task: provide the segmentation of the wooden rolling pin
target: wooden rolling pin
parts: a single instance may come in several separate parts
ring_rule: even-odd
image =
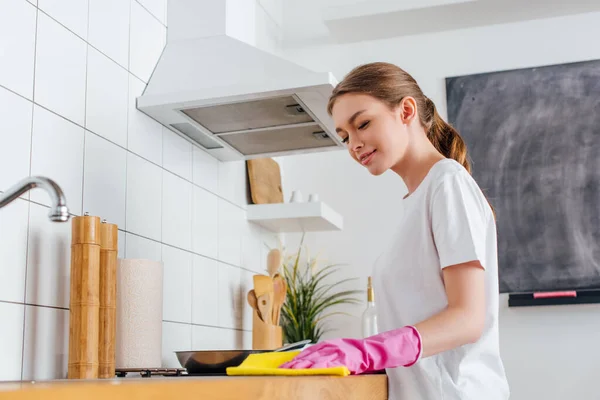
[[[109,224],[104,220],[101,224],[100,230],[101,236],[100,261],[100,283],[99,292],[100,296],[99,319],[99,367],[98,378],[111,378],[115,377],[115,348],[116,326],[116,289],[117,281],[116,276],[118,245],[118,227],[114,224]]]
[[[92,379],[98,377],[99,302],[99,275],[100,253],[100,218],[92,216],[86,215],[72,218],[71,268],[70,273],[70,297],[68,375],[68,379]]]

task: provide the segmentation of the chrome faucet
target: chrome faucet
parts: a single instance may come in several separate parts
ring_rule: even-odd
[[[0,193],[0,208],[4,207],[26,192],[37,187],[44,189],[50,197],[52,205],[49,214],[49,220],[56,222],[67,222],[70,217],[66,203],[66,199],[62,190],[54,181],[48,178],[40,176],[30,176],[20,181],[8,189],[4,193]]]

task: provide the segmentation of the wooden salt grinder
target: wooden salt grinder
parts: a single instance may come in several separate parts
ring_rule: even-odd
[[[92,216],[86,215],[72,218],[72,232],[70,282],[69,339],[68,372],[68,379],[93,379],[98,377],[99,302],[99,274],[100,252],[100,218]]]
[[[103,219],[100,228],[101,243],[100,252],[100,280],[99,293],[100,297],[99,318],[99,378],[113,378],[115,375],[115,349],[116,327],[116,287],[117,281],[116,276],[118,245],[118,227],[114,224],[109,224]]]

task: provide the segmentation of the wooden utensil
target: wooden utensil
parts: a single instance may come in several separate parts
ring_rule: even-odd
[[[272,299],[272,292],[267,292],[257,298],[258,304],[258,308],[262,317],[262,320],[267,324],[272,325],[272,317],[270,319],[269,316],[272,316],[273,300]]]
[[[279,164],[271,158],[262,158],[258,159],[247,160],[247,166],[251,195],[252,203],[257,204],[283,203],[283,193],[281,183],[281,174]]]
[[[280,267],[281,263],[281,254],[279,250],[280,249],[273,249],[269,251],[267,258],[267,270],[270,276],[272,277],[276,274]]]
[[[262,320],[263,318],[258,307],[258,301],[254,290],[252,289],[248,292],[247,297],[247,299],[250,306],[255,310],[256,310],[259,315],[259,316]]]
[[[273,282],[271,276],[261,275],[253,275],[254,290],[257,298],[266,293],[273,293]]]
[[[285,280],[282,275],[276,274],[273,279],[274,292],[273,319],[273,323],[278,326],[280,322],[280,313],[282,306],[285,301],[287,289],[287,285]]]

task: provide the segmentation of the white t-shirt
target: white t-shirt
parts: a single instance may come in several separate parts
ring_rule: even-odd
[[[415,191],[402,201],[404,212],[401,223],[375,264],[373,278],[378,314],[379,332],[416,324],[445,309],[448,303],[443,281],[442,269],[449,266],[478,259],[485,269],[486,309],[485,326],[482,336],[477,342],[421,359],[411,367],[401,367],[387,370],[390,400],[505,400],[509,398],[509,389],[499,351],[498,316],[499,298],[496,231],[495,220],[486,199],[471,175],[456,160],[444,159],[435,164]]]

